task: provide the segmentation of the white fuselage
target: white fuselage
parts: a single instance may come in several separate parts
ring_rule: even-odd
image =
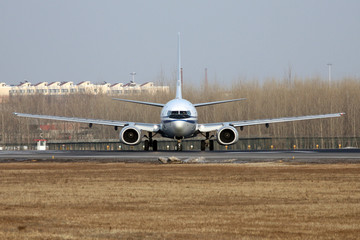
[[[174,99],[165,104],[161,112],[161,132],[162,136],[172,138],[181,139],[191,137],[193,137],[196,131],[198,117],[197,112],[193,104],[188,101],[184,99]]]

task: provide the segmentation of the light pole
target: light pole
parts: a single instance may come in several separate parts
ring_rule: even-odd
[[[326,64],[328,65],[328,80],[330,85],[331,81],[331,75],[332,71],[331,73],[332,68],[332,64],[330,63]]]
[[[131,72],[130,74],[132,77],[132,81],[134,84],[134,80],[135,78],[136,72]]]

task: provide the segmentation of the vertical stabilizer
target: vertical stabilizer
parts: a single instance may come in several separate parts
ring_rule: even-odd
[[[177,76],[176,93],[176,98],[178,99],[182,99],[182,90],[181,73],[181,57],[180,40],[180,31],[178,34],[178,65]]]

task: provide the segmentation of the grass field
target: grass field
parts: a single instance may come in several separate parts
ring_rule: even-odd
[[[8,163],[0,164],[0,239],[264,239],[355,239],[360,237],[360,164],[329,164],[307,165],[276,163],[237,164],[182,164],[178,165],[99,163]]]

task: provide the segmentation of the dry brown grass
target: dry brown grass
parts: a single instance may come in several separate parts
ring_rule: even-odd
[[[290,165],[271,163],[237,165],[168,165],[105,163],[11,163],[0,165],[0,239],[257,239],[261,238],[276,239],[356,239],[360,234],[360,164],[349,165],[342,164],[332,165]]]
[[[292,116],[346,112],[346,116],[338,119],[331,119],[274,124],[268,129],[263,126],[246,127],[244,131],[240,132],[241,137],[351,137],[360,137],[360,83],[358,79],[343,79],[330,84],[324,79],[313,78],[309,79],[296,79],[292,81],[280,80],[267,80],[263,82],[236,80],[231,86],[227,84],[214,84],[208,87],[207,91],[194,87],[185,82],[184,97],[194,103],[235,98],[248,98],[244,101],[198,108],[199,118],[200,123],[283,117]],[[17,112],[90,118],[96,118],[127,121],[159,123],[161,109],[153,107],[110,100],[112,96],[99,95],[73,94],[65,97],[36,95],[32,96],[13,96],[6,102],[1,104],[0,129],[2,143],[33,143],[33,139],[39,138],[39,125],[50,123],[46,120],[38,120],[15,117],[12,113]],[[86,139],[92,138],[99,139],[117,139],[119,133],[113,130],[114,127],[94,125]],[[168,94],[125,96],[116,96],[145,101],[165,103],[174,97],[174,92]],[[84,129],[88,125],[71,123],[74,130],[69,133],[72,139],[83,139]],[[64,139],[64,135],[44,130],[44,138],[51,140],[58,139]]]

